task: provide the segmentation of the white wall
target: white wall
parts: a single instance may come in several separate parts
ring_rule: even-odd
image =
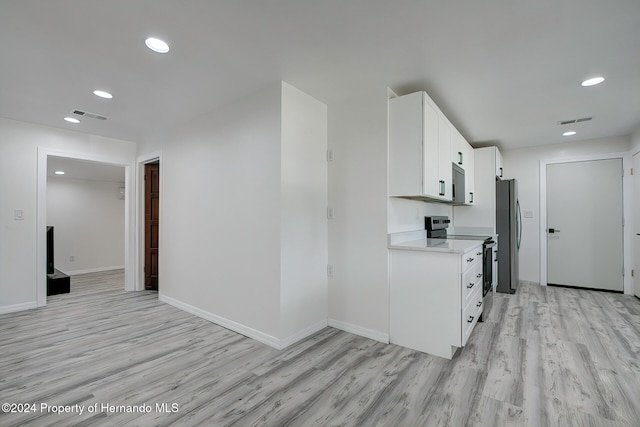
[[[47,224],[54,226],[55,239],[54,256],[55,267],[67,274],[73,274],[94,271],[98,271],[124,267],[125,228],[125,200],[118,198],[119,188],[124,187],[125,183],[71,179],[60,177],[47,177]],[[75,261],[69,260],[72,255]]]
[[[385,87],[374,87],[368,92],[351,94],[341,102],[329,105],[329,148],[333,150],[333,161],[329,163],[329,206],[334,209],[334,219],[329,221],[329,262],[334,268],[334,277],[329,277],[329,324],[365,336],[382,341],[388,341],[389,323],[387,225],[387,92]]]
[[[181,126],[156,143],[145,145],[145,149],[162,150],[161,169],[161,187],[159,289],[161,299],[278,348],[326,325],[327,297],[326,261],[327,257],[326,204],[326,106],[285,83],[278,83]]]
[[[533,218],[522,218],[522,241],[519,253],[519,263],[520,280],[540,283],[540,215],[545,213],[540,211],[540,161],[566,159],[599,154],[625,152],[629,149],[629,137],[615,137],[609,138],[542,146],[513,150],[502,150],[504,173],[505,177],[517,179],[520,205],[522,211],[528,210],[533,212]]]
[[[326,213],[327,203],[327,106],[288,84],[283,83],[282,90],[281,194],[281,295],[282,322],[280,335],[286,339],[307,330],[319,329],[326,326],[328,305],[327,276],[328,248],[328,230]]]
[[[640,152],[640,124],[633,132],[631,136],[631,140],[630,144],[631,148],[631,153],[632,155],[637,153]]]
[[[92,157],[106,157],[132,163],[135,159],[136,148],[135,143],[90,135],[0,118],[0,312],[13,311],[35,306],[37,299],[37,237],[40,231],[42,239],[46,230],[37,230],[37,195],[38,147],[73,154],[80,154]],[[14,220],[14,209],[23,209],[25,220]]]
[[[169,297],[264,335],[263,340],[275,339],[279,334],[280,276],[280,106],[280,85],[275,85],[179,127],[162,141],[161,230],[159,277],[160,297]]]

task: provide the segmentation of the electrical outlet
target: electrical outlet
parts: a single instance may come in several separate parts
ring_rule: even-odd
[[[327,156],[327,162],[332,162],[333,160],[333,153],[332,149],[328,149],[326,154]]]
[[[327,267],[327,276],[329,277],[333,277],[334,275],[333,266],[332,264],[328,264]]]
[[[14,212],[14,219],[17,220],[24,220],[24,210],[22,209],[15,209]]]
[[[333,208],[327,208],[327,219],[331,220],[334,219],[334,212]]]
[[[534,216],[533,211],[531,210],[524,210],[524,217],[527,218],[533,218]]]

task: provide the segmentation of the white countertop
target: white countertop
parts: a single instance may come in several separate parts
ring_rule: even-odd
[[[454,253],[461,254],[475,248],[482,248],[483,241],[477,240],[445,239],[434,239],[426,238],[424,230],[412,232],[395,233],[388,235],[389,249],[407,250],[418,251],[435,252]]]
[[[424,239],[416,240],[389,245],[389,249],[409,250],[418,251],[457,253],[462,254],[474,248],[482,248],[482,241],[476,240],[441,239],[432,239],[426,238]]]

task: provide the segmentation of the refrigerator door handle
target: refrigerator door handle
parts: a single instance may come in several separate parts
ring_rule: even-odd
[[[517,234],[517,246],[518,250],[519,250],[521,242],[522,224],[521,216],[521,212],[519,202],[518,200],[516,203],[516,214]]]

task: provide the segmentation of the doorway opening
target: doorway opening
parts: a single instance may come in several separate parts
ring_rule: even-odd
[[[48,220],[54,220],[60,224],[54,234],[61,245],[53,263],[64,266],[71,274],[115,268],[124,269],[124,290],[134,290],[132,269],[134,265],[130,256],[134,240],[130,232],[134,213],[130,199],[135,194],[131,191],[132,173],[132,164],[125,159],[106,156],[88,155],[84,153],[63,152],[42,148],[38,148],[37,206],[37,249],[36,264],[37,268],[36,293],[38,307],[47,306],[47,226],[51,225]],[[90,236],[85,236],[86,230],[81,231],[77,228],[82,224],[74,224],[72,220],[64,217],[64,201],[58,200],[52,201],[51,216],[47,215],[48,198],[71,197],[68,201],[74,215],[83,210],[82,203],[71,198],[73,194],[93,194],[97,180],[85,179],[92,175],[96,176],[116,170],[119,175],[117,182],[103,183],[105,187],[109,187],[114,191],[100,195],[105,200],[111,196],[123,217],[116,219],[121,227],[118,233],[121,237],[117,242],[109,242],[104,239],[99,240],[106,245],[122,245],[115,250],[121,255],[108,260],[108,265],[97,265],[95,257],[90,259],[87,247],[98,242]],[[68,178],[76,177],[77,181],[72,184],[58,185],[50,195],[47,190],[49,174],[56,176],[55,170],[64,171]],[[70,231],[76,234],[76,238],[83,241],[70,242],[68,239]],[[84,216],[82,221],[92,222]],[[66,229],[65,235],[60,234]],[[98,211],[97,216],[103,216]],[[69,172],[62,170],[66,167]]]
[[[53,267],[71,275],[124,269],[125,239],[124,227],[125,221],[125,167],[54,156],[49,156],[47,170],[47,227],[53,227],[54,254]]]

